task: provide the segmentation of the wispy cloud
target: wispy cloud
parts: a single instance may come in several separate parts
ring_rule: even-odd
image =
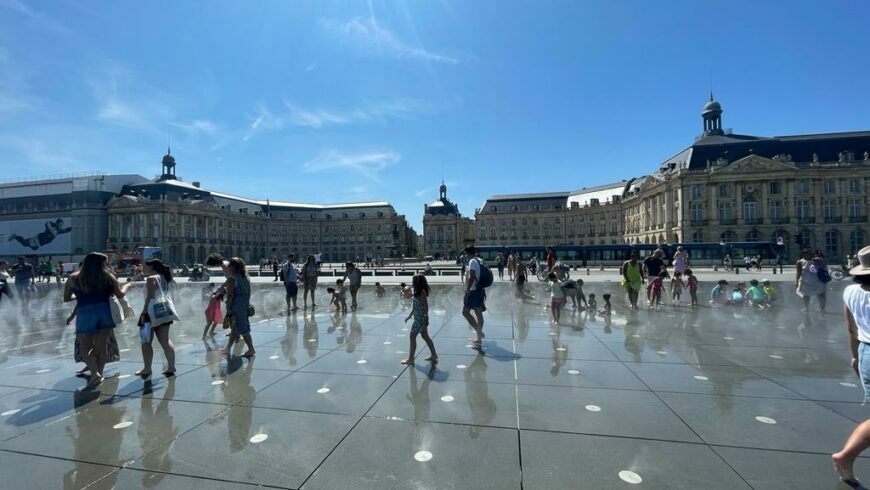
[[[65,33],[70,31],[65,24],[40,12],[35,10],[21,0],[0,0],[0,7],[11,10],[26,17],[37,25],[48,30],[60,33]]]
[[[330,18],[322,18],[320,21],[321,29],[341,43],[359,51],[363,55],[393,58],[401,60],[411,60],[455,64],[461,62],[458,58],[445,54],[428,50],[420,46],[414,46],[401,39],[393,32],[379,25],[374,15],[367,19],[359,17],[348,20],[341,20]]]
[[[209,120],[199,119],[195,119],[191,121],[182,123],[172,123],[172,126],[178,128],[187,133],[192,135],[201,134],[213,135],[217,133],[219,128],[215,123]]]
[[[349,110],[341,110],[317,108],[313,109],[305,109],[290,102],[284,102],[290,112],[287,121],[291,125],[315,128],[319,128],[330,125],[341,125],[375,120],[380,121],[393,118],[398,119],[411,119],[419,115],[435,112],[432,105],[424,100],[408,98],[397,99],[366,104],[360,107],[356,107]]]
[[[346,153],[336,150],[326,150],[313,159],[304,164],[305,172],[312,173],[340,170],[355,172],[371,180],[378,181],[380,172],[389,166],[401,161],[401,155],[392,151],[374,152]]]
[[[309,72],[314,70],[317,68],[317,64],[316,63],[312,63],[312,64],[307,65],[304,70],[304,71]]]
[[[422,189],[415,191],[415,196],[418,198],[422,198],[424,197],[430,193],[430,189]]]
[[[258,133],[265,131],[273,131],[282,129],[285,125],[284,118],[273,115],[263,104],[257,105],[256,113],[248,116],[249,121],[248,129],[242,139],[246,142]]]
[[[0,140],[0,148],[19,155],[27,164],[32,165],[47,171],[61,171],[68,172],[71,167],[79,167],[82,162],[75,158],[67,155],[54,144],[49,143],[41,139],[9,135],[1,135]]]
[[[23,64],[15,60],[13,56],[7,48],[0,46],[0,114],[16,112],[33,111],[42,101],[32,93],[32,88],[29,80],[32,76],[29,69]]]
[[[141,131],[163,131],[167,122],[173,119],[173,115],[169,108],[166,95],[159,90],[145,83],[133,73],[118,63],[107,63],[90,81],[91,91],[97,106],[95,116],[101,122]]]

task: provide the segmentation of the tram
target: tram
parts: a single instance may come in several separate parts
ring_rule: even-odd
[[[558,260],[572,267],[609,266],[619,266],[635,252],[641,261],[658,249],[664,250],[666,261],[669,265],[678,246],[682,246],[689,256],[690,264],[701,266],[721,265],[725,256],[730,255],[732,261],[741,260],[745,256],[761,256],[762,260],[773,263],[779,251],[776,244],[765,242],[722,242],[718,243],[644,244],[576,245],[552,245]],[[543,261],[546,257],[546,247],[524,245],[508,246],[480,246],[476,247],[481,258],[489,265],[494,265],[499,252],[506,258],[511,251],[518,255],[522,260],[527,261],[533,258]]]

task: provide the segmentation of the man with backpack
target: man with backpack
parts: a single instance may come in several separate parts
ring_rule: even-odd
[[[295,259],[295,254],[289,254],[286,262],[282,265],[281,278],[284,283],[286,295],[285,296],[288,316],[293,312],[298,310],[297,302],[298,288],[298,273],[294,265]]]
[[[477,255],[477,250],[473,245],[464,249],[468,259],[468,276],[465,282],[465,294],[462,313],[475,332],[475,336],[469,339],[474,344],[479,345],[485,337],[483,330],[484,322],[483,313],[486,309],[485,304],[485,288],[491,286],[493,279],[492,273],[489,269]],[[474,311],[474,316],[470,313]]]

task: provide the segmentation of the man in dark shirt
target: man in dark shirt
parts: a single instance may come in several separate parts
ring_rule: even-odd
[[[16,291],[21,302],[22,310],[27,311],[31,294],[31,289],[34,285],[34,269],[32,265],[26,262],[24,257],[19,257],[16,265],[12,270]]]
[[[646,276],[651,281],[658,277],[662,270],[666,269],[663,258],[664,252],[660,249],[656,249],[654,253],[643,261],[643,268]],[[649,288],[647,291],[648,301],[650,300],[649,295]]]

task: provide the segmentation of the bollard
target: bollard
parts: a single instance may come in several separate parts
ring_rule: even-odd
[[[714,265],[713,267],[713,271],[716,272],[718,271],[719,267],[718,265]]]
[[[773,275],[776,275],[777,273],[777,271],[776,267],[773,267],[772,269]]]
[[[590,268],[587,267],[586,273],[588,274],[586,275],[590,275]]]
[[[735,274],[739,275],[740,270],[739,267],[735,267],[734,270]]]
[[[600,271],[603,272],[604,270],[604,265],[602,265],[604,264],[600,265]]]

